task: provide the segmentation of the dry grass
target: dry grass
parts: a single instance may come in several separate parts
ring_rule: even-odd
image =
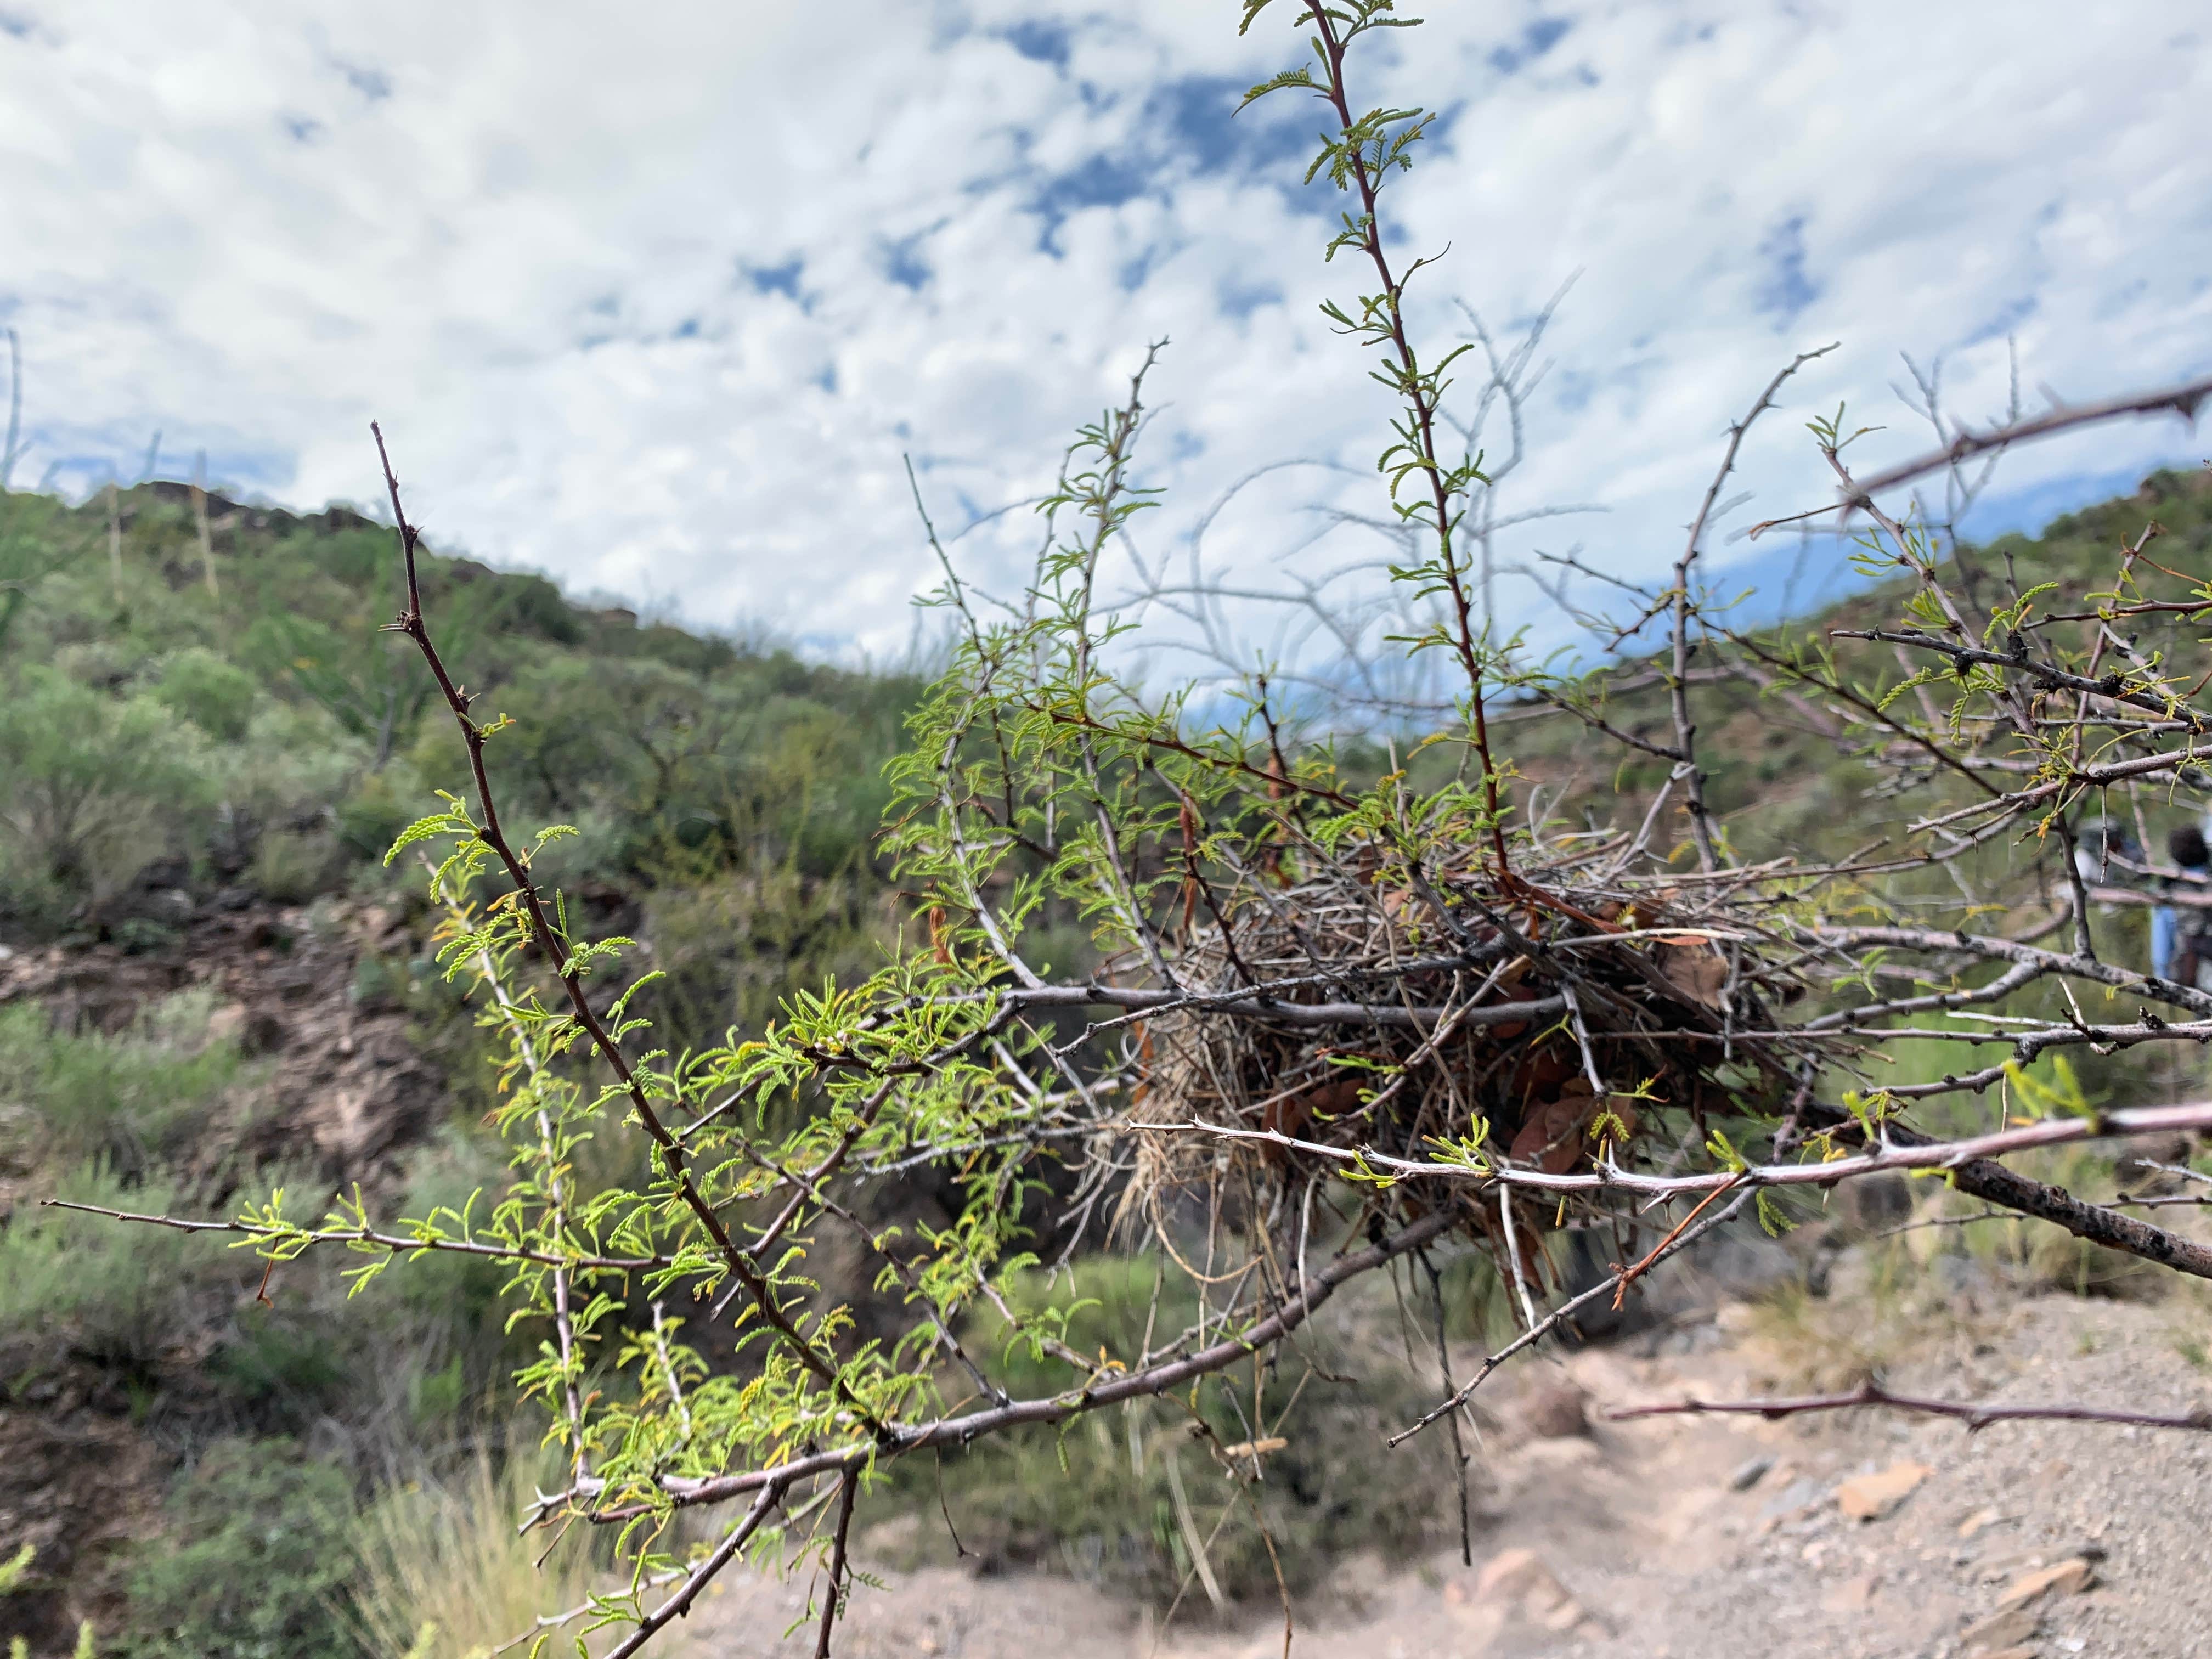
[[[1831,1212],[1826,1224],[1837,1231],[1814,1249],[1814,1261],[1846,1240],[1856,1241],[1830,1259],[1829,1273],[1793,1280],[1753,1305],[1750,1327],[1770,1354],[1777,1384],[1810,1390],[1844,1389],[1873,1380],[1988,1326],[1998,1305],[2011,1298],[2051,1294],[2158,1303],[2180,1311],[2212,1304],[2212,1285],[2176,1275],[2142,1260],[2092,1244],[2033,1218],[2001,1212],[1931,1178],[1909,1182],[1893,1208],[1874,1217]],[[2030,1154],[2016,1161],[2021,1172],[2096,1201],[2125,1184],[2111,1158],[2092,1148],[2068,1147]],[[2197,1237],[2205,1231],[2202,1212],[2185,1207],[2150,1212],[2160,1224]],[[2191,1326],[2175,1345],[2186,1358]]]
[[[520,1455],[498,1470],[482,1456],[459,1478],[439,1486],[413,1484],[389,1493],[363,1518],[359,1543],[362,1562],[358,1604],[367,1648],[383,1659],[482,1659],[532,1626],[541,1613],[579,1606],[601,1583],[586,1539],[570,1535],[549,1550],[546,1534],[517,1534],[515,1520],[532,1498],[533,1480],[557,1482],[557,1470]],[[571,1652],[571,1635],[556,1637],[558,1650]]]

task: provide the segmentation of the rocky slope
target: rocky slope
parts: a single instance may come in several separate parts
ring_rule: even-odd
[[[1446,1548],[1420,1559],[1346,1559],[1328,1589],[1297,1607],[1293,1653],[1316,1659],[2062,1659],[2073,1655],[2191,1659],[2212,1647],[2212,1436],[2055,1422],[1999,1424],[1972,1434],[1955,1422],[1869,1412],[1795,1418],[1674,1418],[1609,1423],[1607,1408],[1692,1395],[1717,1400],[1833,1382],[1865,1361],[1864,1327],[1840,1298],[1814,1317],[1776,1302],[1723,1301],[1612,1347],[1542,1357],[1499,1377],[1477,1460],[1482,1475],[1473,1566]],[[2084,1402],[2175,1413],[2212,1407],[2207,1297],[2185,1288],[2149,1301],[2078,1297],[1972,1267],[1928,1278],[1886,1313],[1884,1365],[1893,1387],[1978,1401]],[[1285,1651],[1281,1610],[1260,1606],[1215,1621],[1195,1595],[1172,1625],[1065,1579],[974,1576],[955,1563],[888,1575],[883,1590],[860,1589],[840,1650],[858,1659],[919,1653],[955,1659],[1017,1659],[1046,1645],[1061,1659],[1266,1659]],[[708,1598],[684,1655],[753,1659],[810,1651],[811,1628],[782,1637],[807,1593],[804,1576],[791,1583],[755,1576]],[[879,1549],[912,1548],[902,1524],[873,1540]],[[1389,1480],[1391,1454],[1376,1446],[1372,1479]]]
[[[179,1160],[197,1209],[220,1213],[264,1165],[313,1172],[325,1190],[301,1194],[310,1205],[358,1182],[377,1200],[394,1195],[404,1183],[405,1158],[446,1119],[446,1080],[410,1036],[410,1017],[389,999],[360,994],[363,960],[416,957],[421,940],[390,908],[325,902],[309,911],[258,901],[197,908],[185,892],[154,886],[138,896],[181,933],[174,949],[135,955],[111,944],[0,950],[0,1009],[31,1005],[61,1031],[123,1034],[167,999],[197,989],[211,1002],[204,1041],[234,1044],[254,1066]],[[112,1631],[119,1618],[130,1547],[159,1531],[162,1498],[184,1455],[236,1412],[202,1374],[242,1299],[235,1271],[198,1284],[147,1339],[142,1364],[62,1346],[0,1345],[8,1387],[0,1393],[0,1544],[37,1551],[23,1588],[0,1604],[0,1632],[29,1639],[33,1652],[67,1650],[81,1619]],[[0,1224],[51,1187],[21,1079],[0,1079]],[[124,1224],[74,1217],[87,1231]]]

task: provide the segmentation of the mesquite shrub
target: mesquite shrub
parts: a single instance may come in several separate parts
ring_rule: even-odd
[[[1496,390],[1468,342],[1431,346],[1410,294],[1429,272],[1384,233],[1391,189],[1417,160],[1431,115],[1358,101],[1360,53],[1379,31],[1412,27],[1384,0],[1296,9],[1302,59],[1247,96],[1313,100],[1325,127],[1309,173],[1341,193],[1325,316],[1396,400],[1376,486],[1405,553],[1389,571],[1407,623],[1389,647],[1449,693],[1378,776],[1340,763],[1310,698],[1288,708],[1261,676],[1161,695],[1127,673],[1126,623],[1101,597],[1101,562],[1152,496],[1140,479],[1150,355],[1121,402],[1079,430],[1042,511],[1048,539],[1022,595],[995,603],[945,569],[935,595],[957,635],[890,769],[883,845],[907,900],[899,947],[880,966],[790,998],[763,1029],[677,1050],[638,1012],[656,974],[629,939],[593,937],[547,874],[574,827],[517,823],[503,757],[528,750],[556,799],[562,744],[600,740],[470,694],[466,656],[426,604],[402,489],[378,432],[407,591],[390,633],[418,653],[427,680],[371,652],[328,696],[371,733],[404,695],[443,703],[458,739],[453,793],[394,842],[451,912],[441,958],[501,1041],[496,1119],[514,1156],[503,1191],[387,1224],[350,1201],[318,1223],[258,1203],[233,1228],[273,1261],[331,1246],[356,1252],[358,1285],[436,1251],[497,1259],[514,1316],[543,1337],[516,1385],[543,1409],[566,1475],[522,1520],[613,1529],[629,1579],[538,1627],[621,1630],[616,1655],[637,1651],[747,1549],[820,1553],[818,1651],[851,1585],[855,1502],[902,1459],[1137,1401],[1171,1402],[1255,1517],[1276,1429],[1312,1367],[1296,1334],[1340,1285],[1393,1262],[1479,1251],[1512,1293],[1522,1334],[1397,1437],[1438,1423],[1464,1469],[1458,1407],[1490,1369],[1742,1212],[1784,1225],[1777,1193],[1916,1167],[2101,1244],[2209,1275],[2212,1253],[2186,1236],[2014,1176],[1996,1159],[2015,1148],[2212,1124],[2212,1107],[2100,1111],[2045,1055],[2212,1037],[2212,994],[2108,961],[2095,939],[2113,843],[2082,860],[2084,817],[2153,812],[2212,755],[2212,723],[2147,632],[2212,611],[2212,587],[2154,593],[2148,526],[2100,593],[2053,595],[2027,573],[1978,567],[1935,525],[1883,506],[1903,486],[2089,418],[2196,406],[2203,385],[2016,421],[1869,479],[1852,474],[1844,416],[1812,423],[1840,493],[1813,515],[1863,530],[1860,559],[1904,580],[1904,618],[1822,640],[1738,629],[1708,599],[1698,563],[1743,434],[1815,351],[1784,367],[1733,428],[1668,586],[1620,593],[1600,637],[1664,639],[1656,656],[1606,668],[1547,671],[1489,616],[1485,457],[1457,439],[1454,398]],[[1698,702],[1722,682],[1800,711],[1865,768],[1880,825],[1852,858],[1744,857],[1698,758]],[[1071,1342],[1073,1292],[1040,1296],[1026,1269],[1135,1238],[1150,1240],[1188,1278],[1120,1348]],[[1501,744],[1501,718],[1540,704],[1577,723],[1607,765],[1539,799]],[[947,1224],[888,1220],[879,1194],[926,1172],[959,1195]],[[830,1240],[863,1251],[890,1328],[816,1275]],[[1997,1089],[2009,1107],[1994,1131],[1953,1142],[1923,1103]],[[1941,1075],[1895,1081],[1881,1054],[1899,1037],[1965,1050]],[[1603,1282],[1573,1289],[1556,1265],[1569,1234],[1592,1235]],[[642,1141],[643,1179],[592,1180],[609,1137]],[[1085,928],[1095,963],[1075,979],[1041,951]],[[998,1352],[963,1346],[988,1308]],[[1275,21],[1269,0],[1245,0],[1242,27]]]

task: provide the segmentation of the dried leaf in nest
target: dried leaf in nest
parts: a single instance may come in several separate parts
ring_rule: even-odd
[[[1358,1109],[1364,1079],[1355,1075],[1341,1075],[1322,1080],[1308,1088],[1271,1099],[1261,1112],[1261,1127],[1297,1139],[1316,1118],[1325,1120]]]
[[[1510,1085],[1512,1094],[1524,1103],[1524,1120],[1537,1109],[1535,1103],[1578,1091],[1586,1096],[1589,1092],[1588,1083],[1580,1076],[1577,1059],[1558,1048],[1547,1046],[1528,1054],[1514,1069]]]
[[[1490,1000],[1492,1004],[1534,1001],[1540,995],[1540,990],[1525,987],[1524,981],[1532,964],[1528,955],[1516,957],[1498,973]],[[1487,1035],[1492,1040],[1502,1042],[1512,1041],[1526,1034],[1529,1028],[1527,1022],[1515,1022],[1490,1027]]]
[[[1729,975],[1729,963],[1714,945],[1702,944],[1692,945],[1662,945],[1659,963],[1661,976],[1691,1001],[1711,1009],[1721,1009]]]
[[[1510,1157],[1517,1164],[1532,1164],[1549,1174],[1565,1174],[1579,1160],[1583,1149],[1583,1130],[1594,1108],[1594,1097],[1586,1091],[1579,1095],[1565,1095],[1536,1107],[1527,1118],[1509,1147]]]
[[[1619,1121],[1624,1136],[1633,1134],[1637,1115],[1629,1097],[1617,1095],[1594,1096],[1584,1079],[1571,1079],[1558,1097],[1536,1108],[1528,1115],[1508,1151],[1516,1164],[1528,1164],[1553,1175],[1568,1174],[1587,1154],[1586,1133],[1601,1112]]]

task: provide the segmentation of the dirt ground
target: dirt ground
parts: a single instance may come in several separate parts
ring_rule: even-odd
[[[2075,1654],[2166,1659],[2212,1656],[2212,1435],[2061,1423],[1997,1424],[1974,1434],[1952,1421],[1863,1410],[1769,1422],[1739,1417],[1604,1421],[1606,1408],[1697,1395],[1717,1400],[1835,1382],[1879,1346],[1892,1389],[1977,1400],[2074,1401],[2179,1413],[2212,1404],[2203,1302],[2186,1297],[2150,1304],[1995,1290],[1984,1284],[1886,1334],[1855,1327],[1857,1303],[1837,1295],[1808,1319],[1731,1302],[1611,1346],[1543,1358],[1500,1377],[1482,1444],[1473,1567],[1452,1547],[1419,1561],[1346,1560],[1325,1590],[1297,1609],[1293,1654],[1320,1659],[1512,1658],[1553,1654],[1603,1659],[2051,1659]],[[980,1577],[942,1566],[883,1575],[881,1589],[859,1589],[836,1650],[853,1659],[914,1654],[975,1659],[1257,1659],[1284,1651],[1282,1610],[1260,1607],[1227,1625],[1187,1608],[1172,1626],[1070,1580],[1025,1575]],[[811,1653],[812,1629],[784,1633],[802,1608],[805,1585],[751,1577],[719,1586],[691,1619],[683,1659]],[[1843,1483],[1871,1475],[1861,1509],[1887,1509],[1875,1519],[1846,1514]],[[1562,1404],[1587,1396],[1587,1431],[1557,1434]]]

